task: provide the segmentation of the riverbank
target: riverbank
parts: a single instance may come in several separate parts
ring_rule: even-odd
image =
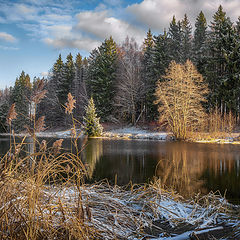
[[[145,128],[135,127],[134,126],[128,127],[121,127],[117,126],[109,128],[107,127],[104,128],[103,136],[97,138],[115,139],[136,140],[138,139],[141,140],[169,141],[173,141],[175,139],[171,133],[167,132],[153,130],[149,130]],[[240,133],[191,133],[185,142],[207,143],[218,144],[240,144]],[[72,132],[71,128],[66,130],[49,130],[42,132],[36,133],[36,136],[42,138],[72,138]],[[85,137],[81,129],[77,129],[76,132],[78,138]],[[19,134],[15,134],[15,136],[19,137],[30,136],[26,133],[21,133]],[[9,136],[9,133],[1,133],[0,136]]]

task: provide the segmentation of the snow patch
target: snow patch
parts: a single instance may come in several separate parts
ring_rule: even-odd
[[[159,140],[166,141],[169,135],[165,132],[152,132],[142,129],[135,127],[125,127],[127,128],[122,128],[111,130],[113,131],[108,131],[104,132],[103,137],[110,138],[131,139],[142,139],[155,140]]]

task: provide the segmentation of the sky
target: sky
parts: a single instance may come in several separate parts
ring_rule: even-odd
[[[31,78],[46,76],[50,70],[60,53],[61,53],[64,60],[70,52],[75,56],[79,51],[82,56],[88,56],[91,51],[100,45],[102,41],[110,36],[119,44],[124,40],[126,36],[134,37],[140,46],[146,36],[146,31],[150,28],[154,34],[162,33],[164,29],[168,29],[171,20],[174,14],[178,20],[181,20],[186,12],[194,27],[195,20],[200,11],[203,10],[209,25],[213,15],[221,4],[233,22],[235,22],[240,14],[240,0],[105,0],[101,1],[93,0],[0,0],[0,89],[14,85],[15,80],[20,74],[22,70],[29,74]]]

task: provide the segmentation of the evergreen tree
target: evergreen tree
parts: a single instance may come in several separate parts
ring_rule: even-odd
[[[88,85],[90,88],[90,94],[93,98],[99,115],[103,121],[107,120],[112,115],[113,111],[113,102],[112,100],[115,94],[115,84],[117,65],[117,47],[115,42],[111,36],[110,38],[105,40],[98,49],[95,49],[91,54],[89,61],[88,81]]]
[[[57,90],[57,94],[60,104],[63,105],[67,100],[67,96],[70,91],[71,90],[75,74],[75,65],[71,53],[67,56],[66,60],[67,59],[66,63],[62,65],[62,76],[59,80],[58,88]]]
[[[181,62],[184,63],[188,60],[192,59],[191,58],[192,46],[192,42],[191,38],[192,38],[191,34],[192,30],[191,24],[186,14],[185,13],[184,18],[181,22],[181,57]]]
[[[91,97],[86,108],[86,113],[84,119],[84,130],[85,134],[89,136],[90,137],[101,136],[103,131],[103,129],[100,123],[99,124],[99,119],[97,116],[95,107],[94,102],[92,97]]]
[[[207,50],[208,52],[207,45],[207,22],[205,17],[202,11],[201,11],[196,19],[194,35],[193,46],[193,54],[192,59],[193,57],[193,62],[197,68],[199,72],[200,73],[204,75],[205,75],[205,71],[207,60]]]
[[[232,23],[223,10],[222,6],[220,5],[217,12],[213,15],[213,21],[211,24],[211,31],[209,40],[210,44],[210,54],[208,60],[207,76],[211,93],[210,98],[210,102],[212,107],[217,106],[221,108],[221,112],[230,110],[237,111],[238,105],[237,99],[239,92],[239,50],[238,37],[236,31],[233,27]]]
[[[79,52],[76,57],[75,64],[75,76],[73,81],[72,90],[72,95],[75,97],[76,101],[76,108],[74,112],[74,117],[80,121],[82,121],[84,112],[85,110],[85,106],[86,106],[88,102],[88,98],[86,88],[87,64],[88,66],[86,58],[82,59],[82,57]]]
[[[170,46],[169,51],[169,55],[170,59],[176,61],[177,63],[181,63],[183,59],[181,46],[182,48],[182,42],[181,23],[180,21],[176,22],[176,19],[174,15],[170,25],[168,33],[170,40],[169,42]]]
[[[238,34],[239,38],[240,36],[240,17],[239,15],[238,20],[236,23],[236,30]]]
[[[153,80],[152,80],[154,77],[152,69],[153,61],[152,57],[153,57],[152,53],[153,53],[154,42],[152,34],[150,29],[149,28],[146,38],[144,39],[143,48],[142,67],[142,81],[144,84],[144,89],[145,97],[143,105],[144,105],[145,111],[145,118],[148,120],[153,120],[152,113],[152,105],[153,107],[152,98],[152,94]]]
[[[163,74],[164,76],[165,72],[165,71],[169,65],[170,61],[169,52],[169,39],[167,35],[166,30],[164,33],[159,35],[156,37],[154,37],[154,45],[152,53],[152,68],[153,76],[155,76],[154,83],[154,87],[156,82],[156,81],[160,79],[160,81]]]
[[[64,110],[59,101],[58,95],[59,91],[60,82],[62,82],[63,74],[63,70],[64,64],[62,60],[61,54],[60,53],[58,58],[54,64],[48,79],[46,86],[47,93],[45,98],[43,100],[39,105],[39,107],[42,111],[42,114],[45,115],[45,121],[47,126],[51,127],[62,126],[64,121],[64,115],[65,117]]]
[[[4,91],[0,91],[0,132],[7,132],[8,127],[7,124],[6,120],[8,112],[10,108],[10,103],[11,89],[6,88]]]
[[[154,36],[154,44],[152,49],[151,50],[151,63],[150,67],[151,69],[150,71],[151,75],[149,76],[147,89],[146,93],[146,97],[147,115],[147,119],[150,121],[156,120],[158,115],[157,106],[158,105],[154,104],[154,103],[156,99],[155,94],[156,83],[159,79],[161,81],[164,74],[170,62],[169,51],[169,39],[166,32],[165,30],[164,34],[160,34],[159,36]]]
[[[11,95],[11,99],[10,101],[11,103],[15,103],[16,109],[16,111],[18,115],[17,119],[13,122],[13,127],[16,131],[20,131],[24,129],[24,126],[29,124],[29,114],[30,100],[31,88],[32,88],[29,75],[22,71],[22,72],[18,78],[16,79],[14,87]]]

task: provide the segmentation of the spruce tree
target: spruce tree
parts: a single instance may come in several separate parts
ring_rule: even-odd
[[[240,17],[239,15],[238,20],[236,23],[236,30],[239,37],[240,37]]]
[[[222,114],[224,110],[225,111],[236,111],[238,103],[236,102],[238,97],[239,91],[239,66],[239,52],[238,37],[232,23],[228,17],[226,17],[226,12],[224,12],[222,6],[220,5],[217,12],[213,15],[213,21],[211,24],[211,31],[209,41],[209,50],[210,52],[208,60],[207,73],[207,77],[209,85],[211,91],[210,98],[210,102],[212,107],[216,106],[220,107]]]
[[[191,58],[192,47],[192,43],[191,39],[192,37],[191,35],[192,31],[192,27],[190,22],[186,14],[185,13],[184,18],[181,22],[181,62],[184,63],[188,60],[192,59]]]
[[[75,74],[75,65],[71,53],[67,56],[66,60],[67,60],[65,64],[63,64],[62,71],[62,76],[59,80],[58,88],[57,90],[57,94],[60,104],[63,105],[67,100],[67,96],[70,91],[71,90]]]
[[[143,48],[142,67],[142,81],[144,84],[145,99],[143,104],[145,109],[145,119],[149,120],[153,120],[152,111],[152,107],[154,108],[152,100],[152,96],[153,80],[154,77],[152,69],[153,63],[152,54],[153,52],[154,42],[151,30],[149,28],[146,38],[144,39]]]
[[[182,48],[181,50],[182,44],[181,22],[180,21],[176,22],[176,19],[174,15],[173,18],[170,24],[169,31],[168,29],[168,34],[170,39],[169,44],[169,55],[170,59],[176,61],[177,63],[181,63],[183,58],[182,53]]]
[[[13,124],[13,128],[17,131],[22,131],[24,128],[24,126],[29,124],[29,112],[30,100],[31,88],[32,88],[29,75],[22,71],[22,72],[18,78],[16,79],[14,87],[12,91],[10,102],[15,103],[16,109],[16,111],[18,115],[17,119],[15,120]]]
[[[193,62],[197,68],[199,72],[205,76],[205,71],[207,60],[207,51],[208,53],[207,44],[207,22],[204,13],[201,11],[196,19],[194,35],[193,46],[193,52],[192,56]]]
[[[6,88],[4,91],[0,91],[0,132],[7,132],[8,128],[7,121],[7,115],[10,108],[10,99],[11,93],[12,91],[10,87],[10,89]]]
[[[87,61],[86,58],[82,59],[82,57],[79,52],[76,57],[75,64],[75,75],[72,86],[72,95],[75,97],[76,101],[76,108],[74,112],[74,117],[80,121],[84,120],[83,119],[83,115],[85,110],[85,108],[88,102],[88,98],[86,88],[87,65]]]
[[[90,90],[90,94],[93,98],[96,105],[97,111],[102,120],[105,121],[111,117],[113,113],[113,102],[112,100],[115,94],[115,90],[117,63],[117,47],[115,42],[111,36],[110,38],[105,40],[98,49],[93,50],[90,57],[89,61],[88,80],[88,85]]]
[[[91,97],[86,108],[86,113],[84,119],[84,133],[90,137],[94,137],[101,136],[103,131],[103,129],[99,121],[100,118],[97,117],[96,111],[94,103],[93,98]]]
[[[60,82],[62,81],[63,75],[63,70],[64,64],[62,60],[61,54],[60,53],[58,58],[54,64],[49,76],[46,86],[47,93],[46,98],[44,98],[42,102],[39,104],[39,108],[43,110],[43,115],[45,115],[45,121],[47,126],[51,127],[62,126],[64,121],[64,110],[62,107],[58,97],[59,91]]]
[[[163,33],[165,34],[161,34],[158,36],[154,36],[153,41],[154,39],[154,44],[151,50],[151,63],[149,66],[151,75],[149,77],[148,82],[148,86],[146,94],[147,117],[147,120],[150,121],[156,120],[158,115],[157,106],[158,105],[154,104],[154,103],[156,99],[155,95],[156,83],[158,80],[162,81],[162,75],[164,75],[165,71],[167,68],[170,62],[169,51],[169,39],[166,32]]]

